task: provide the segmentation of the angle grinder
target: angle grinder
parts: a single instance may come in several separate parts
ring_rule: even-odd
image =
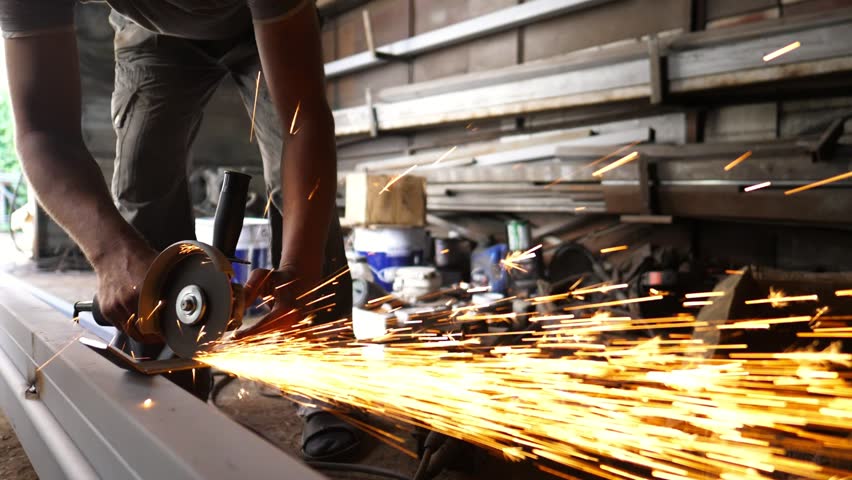
[[[150,265],[139,293],[138,311],[131,320],[145,341],[163,342],[178,358],[163,358],[152,360],[138,360],[115,345],[117,338],[109,345],[87,339],[80,339],[83,343],[97,350],[121,366],[149,374],[199,367],[198,362],[192,360],[197,353],[208,349],[227,332],[241,327],[244,308],[243,286],[234,280],[233,262],[247,263],[234,257],[243,222],[250,175],[228,171],[225,175],[215,216],[212,246],[193,240],[177,242],[163,250]],[[96,297],[91,301],[75,303],[75,316],[84,311],[91,312],[96,323],[103,326],[114,326],[100,314]]]

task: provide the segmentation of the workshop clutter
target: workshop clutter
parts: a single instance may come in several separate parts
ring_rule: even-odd
[[[235,274],[235,280],[241,283],[246,283],[250,270],[258,268],[271,268],[271,233],[268,219],[261,218],[245,218],[236,249],[235,256],[240,259],[251,263],[233,262],[233,266]],[[213,240],[214,219],[209,217],[195,219],[196,238],[203,243],[212,244]]]
[[[358,256],[364,257],[373,275],[374,281],[387,291],[392,291],[396,274],[398,268],[423,264],[427,248],[427,237],[424,229],[417,227],[391,226],[355,227],[353,238],[353,247]]]

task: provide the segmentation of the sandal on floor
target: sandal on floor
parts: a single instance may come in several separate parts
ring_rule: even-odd
[[[349,458],[358,451],[361,444],[363,433],[359,428],[325,411],[318,411],[305,418],[301,439],[301,452],[304,459],[315,461],[336,461]]]

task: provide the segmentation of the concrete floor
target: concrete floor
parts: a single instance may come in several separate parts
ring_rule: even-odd
[[[301,421],[296,415],[296,405],[280,397],[266,397],[262,393],[274,393],[254,382],[235,380],[222,390],[215,402],[231,418],[253,430],[286,452],[298,459],[300,447]],[[96,279],[92,272],[47,272],[37,270],[34,265],[12,247],[7,234],[0,234],[0,270],[25,280],[68,301],[90,298],[95,291]],[[532,480],[556,478],[545,474],[530,465],[509,463],[496,455],[466,446],[461,453],[465,462],[458,469],[441,473],[436,479],[445,480],[511,479],[520,478]],[[38,478],[16,438],[10,424],[0,412],[0,480],[29,480]],[[399,472],[410,477],[416,471],[418,460],[368,436],[357,462]],[[414,449],[415,445],[411,432],[401,431],[373,416],[368,422],[393,432],[408,440],[405,448]],[[372,475],[329,472],[328,477],[338,479],[360,479],[379,478]],[[237,395],[243,389],[243,395]]]

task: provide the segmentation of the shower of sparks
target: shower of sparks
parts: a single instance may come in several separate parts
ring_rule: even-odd
[[[253,103],[251,119],[250,137],[249,142],[251,143],[253,140],[255,128],[255,120],[256,110],[259,93],[260,84],[261,76],[262,72],[259,70],[257,74],[256,83],[256,89]]]
[[[153,406],[153,402],[151,398],[148,398],[144,400],[141,405],[143,409],[149,409]]]
[[[828,184],[842,180],[852,177],[852,171],[846,173],[838,175],[802,186],[784,192],[785,195],[792,195],[804,191],[819,187]]]
[[[788,53],[801,47],[801,44],[798,40],[792,43],[763,56],[763,61],[768,62],[783,55]]]
[[[291,123],[291,125],[289,131],[290,135],[295,135],[295,134],[298,130],[295,129],[295,127],[297,119],[300,109],[300,100],[297,104]]]
[[[594,172],[593,171],[593,176],[601,176],[607,172],[615,169],[639,158],[639,153],[635,151]]]
[[[601,249],[600,250],[600,254],[604,254],[627,250],[629,247],[626,245],[620,245],[618,246],[609,247]]]
[[[187,255],[189,254],[203,251],[199,246],[192,244],[186,243],[182,243],[179,248],[179,254],[183,255]]]
[[[388,191],[390,187],[406,175],[419,166],[416,164],[410,167],[402,173],[396,176],[389,181],[382,189],[379,193],[380,195]]]
[[[294,329],[219,343],[197,359],[240,377],[260,381],[289,395],[304,396],[337,405],[351,405],[402,424],[424,427],[501,453],[510,460],[534,460],[539,468],[562,478],[577,478],[575,471],[607,479],[772,478],[840,479],[852,475],[848,465],[852,447],[847,437],[852,427],[852,385],[843,369],[852,364],[852,354],[843,353],[838,342],[821,351],[740,353],[745,344],[708,344],[683,328],[704,332],[715,328],[688,315],[666,318],[631,319],[603,314],[586,317],[536,314],[531,320],[554,329],[524,332],[526,345],[483,347],[480,340],[490,334],[470,335],[394,329],[379,339],[357,341],[346,335],[351,324],[346,320],[318,326],[299,324]],[[801,321],[806,324],[811,316],[782,319],[744,320],[725,327],[754,328],[747,322],[762,322],[767,329],[783,322]],[[363,425],[390,442],[403,442],[400,437]],[[603,344],[601,333],[619,337]]]
[[[749,186],[744,188],[744,192],[750,192],[761,189],[771,186],[771,182],[769,181],[765,181],[767,182],[764,182]]]
[[[519,264],[525,261],[530,260],[535,258],[535,252],[542,247],[541,243],[525,251],[517,251],[509,253],[506,258],[500,260],[500,265],[507,271],[518,270],[525,273],[528,271]]]
[[[457,146],[453,146],[453,147],[439,157],[433,164],[434,165],[438,164],[454,152],[457,148]]]
[[[729,171],[751,156],[753,151],[747,151],[724,167],[724,171]]]

